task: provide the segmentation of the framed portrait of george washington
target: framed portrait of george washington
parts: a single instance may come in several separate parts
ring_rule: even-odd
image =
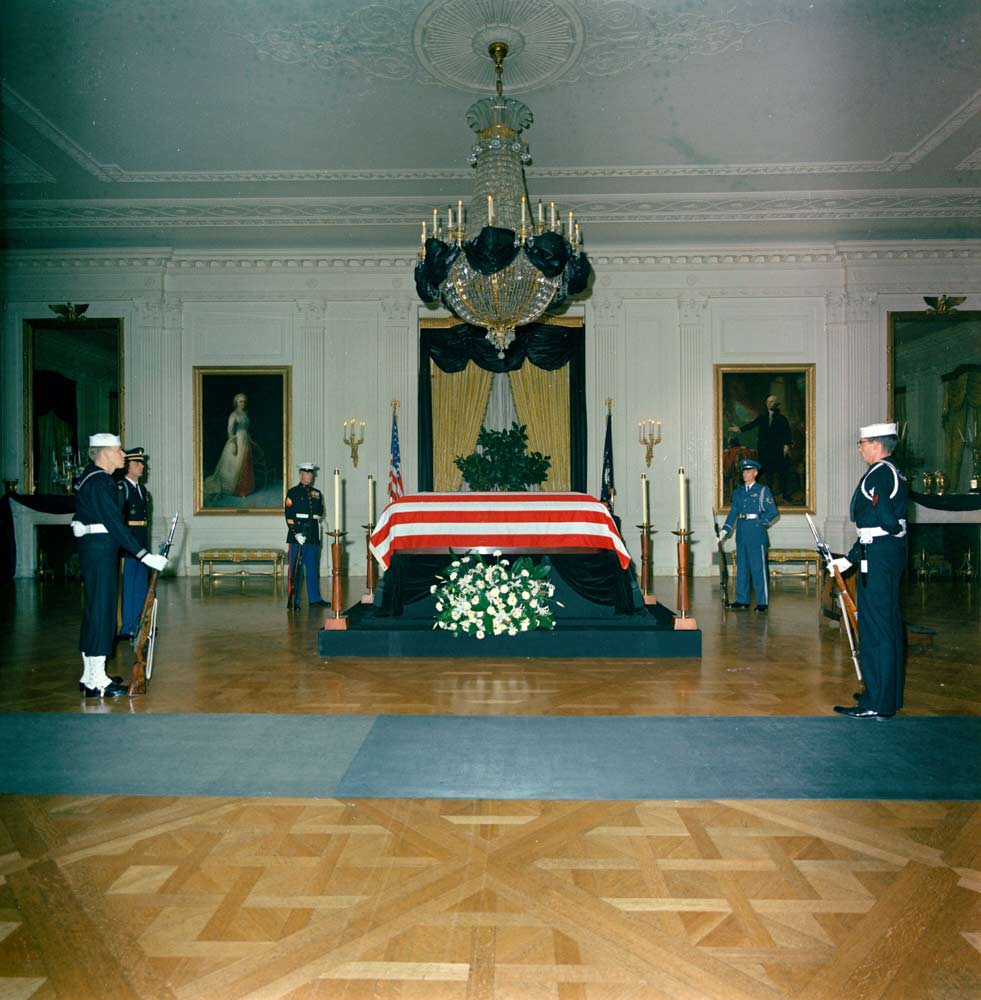
[[[784,513],[815,512],[815,364],[797,365],[714,365],[715,445],[714,509],[718,514],[729,509],[734,489],[742,482],[739,464],[742,459],[751,458],[760,462],[762,468],[759,479],[770,487],[778,507]]]
[[[289,443],[291,439],[291,370],[289,366],[273,367],[194,367],[194,514],[254,513],[282,515],[285,490],[290,470]]]

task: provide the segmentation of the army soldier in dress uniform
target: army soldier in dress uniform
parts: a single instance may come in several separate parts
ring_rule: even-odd
[[[85,593],[80,641],[84,669],[80,681],[86,697],[113,697],[127,694],[128,687],[105,673],[106,657],[111,654],[114,637],[117,593],[118,551],[121,547],[150,568],[162,571],[168,563],[164,556],[150,553],[125,525],[122,510],[122,487],[113,480],[112,473],[125,465],[125,455],[118,435],[99,433],[89,437],[89,461],[76,488],[76,511],[71,527],[78,540],[81,570]]]
[[[325,515],[325,507],[322,493],[313,486],[316,470],[314,463],[305,462],[298,466],[299,482],[287,492],[285,500],[285,517],[288,528],[288,556],[289,606],[296,610],[300,607],[299,586],[299,575],[301,570],[305,577],[308,601],[311,606],[329,606],[329,602],[322,599],[319,586],[319,574],[321,551],[321,523]],[[298,571],[296,565],[298,560],[302,563]]]
[[[736,600],[726,606],[732,609],[745,609],[749,607],[751,580],[756,599],[756,613],[765,614],[768,606],[767,550],[768,546],[767,528],[779,514],[771,491],[768,486],[755,482],[761,467],[756,459],[744,459],[739,462],[744,485],[735,489],[729,514],[719,534],[719,545],[723,542],[727,534],[736,529],[737,565]]]
[[[832,563],[843,573],[857,563],[859,567],[857,593],[860,661],[865,690],[858,698],[857,706],[834,706],[835,711],[846,716],[864,719],[886,719],[895,714],[903,705],[905,633],[900,606],[899,583],[906,566],[906,512],[908,496],[907,481],[890,457],[898,442],[896,423],[879,423],[860,428],[858,445],[861,458],[869,465],[854,492],[850,507],[851,520],[855,523],[858,538],[846,557],[835,559]]]
[[[146,548],[149,543],[149,527],[150,494],[140,483],[148,457],[142,448],[126,449],[125,474],[120,483],[124,498],[124,519],[134,537]],[[124,553],[122,583],[122,603],[120,639],[130,639],[137,630],[140,615],[147,593],[149,573],[148,567],[132,556]]]

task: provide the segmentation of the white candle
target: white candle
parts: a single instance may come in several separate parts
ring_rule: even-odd
[[[568,213],[568,229],[567,236],[571,241],[573,234],[573,211],[570,210]]]
[[[639,443],[643,444],[645,443],[644,436],[644,423],[645,422],[641,421],[638,423]]]
[[[343,520],[341,502],[341,478],[339,468],[334,468],[334,489],[335,529],[338,533],[343,532]]]
[[[488,226],[493,226],[494,216],[493,196],[488,193],[487,201]]]
[[[550,202],[550,226],[554,229],[556,219],[555,206],[555,202]]]
[[[462,199],[459,199],[457,206],[457,218],[456,220],[458,228],[462,230],[464,222],[464,216],[462,206]]]
[[[438,229],[438,210],[434,207],[433,212],[432,232],[435,239]]]
[[[649,508],[648,485],[646,474],[641,474],[642,508],[642,523],[645,525],[649,524]]]
[[[681,531],[688,531],[687,490],[687,482],[685,476],[685,471],[682,466],[679,470],[679,504],[680,508],[679,527]]]
[[[422,226],[421,233],[421,243],[424,247],[426,241],[427,235],[427,222],[423,219],[421,226]]]
[[[447,231],[450,232],[453,230],[454,226],[453,210],[452,207],[448,207],[447,212]]]
[[[521,226],[523,230],[526,226],[527,212],[527,208],[526,197],[522,195],[521,200]]]
[[[370,474],[368,477],[368,524],[373,525],[375,516],[375,483],[373,478]]]
[[[538,222],[540,225],[544,225],[544,207],[541,198],[538,203]]]

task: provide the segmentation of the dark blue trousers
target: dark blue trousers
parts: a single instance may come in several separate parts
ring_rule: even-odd
[[[868,568],[864,584],[860,575],[856,584],[858,618],[860,664],[866,689],[859,701],[859,707],[890,716],[903,707],[905,631],[900,608],[900,583],[906,564],[906,545],[903,539],[877,538],[866,548]]]
[[[148,567],[136,559],[126,556],[123,561],[122,590],[121,633],[131,635],[136,632],[139,622],[139,617],[147,594],[149,571]]]
[[[291,543],[289,547],[288,556],[289,580],[293,581],[297,558],[301,557],[301,565],[296,577],[296,592],[291,593],[291,599],[294,606],[299,606],[299,592],[300,578],[305,577],[308,602],[313,604],[322,600],[319,585],[319,580],[321,549],[320,545],[306,544],[301,546]]]
[[[87,535],[78,540],[81,572],[84,589],[82,621],[79,648],[82,653],[91,656],[109,656],[112,652],[115,633],[118,574],[118,547],[108,534]]]

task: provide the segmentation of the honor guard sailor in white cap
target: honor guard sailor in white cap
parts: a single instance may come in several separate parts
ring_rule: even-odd
[[[126,449],[124,475],[120,482],[124,499],[124,520],[135,538],[145,547],[149,545],[149,517],[151,498],[145,486],[139,482],[144,473],[148,457],[142,447]],[[136,631],[148,588],[149,570],[145,563],[124,552],[122,584],[122,601],[120,639],[130,639]]]
[[[89,461],[76,488],[76,511],[71,526],[79,545],[80,564],[85,593],[80,639],[83,669],[80,681],[86,697],[113,697],[127,694],[128,688],[117,678],[110,678],[105,671],[106,657],[111,654],[114,637],[117,591],[117,554],[121,548],[150,568],[162,571],[168,565],[165,557],[148,552],[143,544],[124,523],[121,488],[113,479],[111,474],[124,466],[126,460],[119,436],[107,433],[99,433],[89,437]]]
[[[288,608],[297,610],[300,606],[299,587],[300,572],[305,577],[308,602],[311,606],[329,606],[320,593],[319,580],[321,549],[321,525],[325,515],[323,495],[313,484],[317,468],[311,461],[298,464],[299,483],[289,489],[286,495],[284,509],[288,532]]]
[[[842,574],[856,563],[859,569],[857,592],[860,661],[865,690],[858,698],[858,706],[835,706],[835,711],[847,716],[864,719],[890,718],[903,705],[905,632],[900,609],[900,581],[906,566],[906,512],[908,496],[907,481],[890,457],[898,442],[897,425],[893,423],[877,423],[860,428],[858,445],[860,456],[869,466],[855,490],[851,501],[850,514],[858,536],[847,556],[833,561]]]
[[[719,537],[720,546],[728,533],[736,530],[737,561],[736,600],[726,606],[732,609],[745,609],[749,607],[751,581],[756,600],[756,613],[765,614],[768,607],[768,588],[767,557],[768,541],[767,528],[779,515],[770,487],[755,481],[762,465],[754,459],[744,459],[739,463],[744,485],[734,489],[731,508]]]

